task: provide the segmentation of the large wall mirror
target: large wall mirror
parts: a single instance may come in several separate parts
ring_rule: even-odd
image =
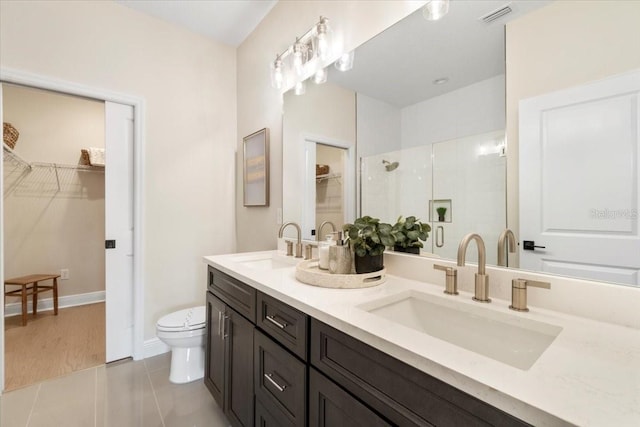
[[[547,1],[511,1],[511,12],[491,22],[481,19],[505,5],[505,1],[453,2],[445,19],[435,22],[425,20],[419,10],[356,49],[353,69],[345,73],[331,68],[327,84],[317,86],[309,83],[306,95],[285,94],[283,126],[283,214],[285,219],[301,222],[305,239],[315,239],[318,226],[328,218],[322,211],[336,201],[331,222],[338,226],[361,215],[371,215],[393,224],[400,215],[414,215],[431,224],[432,230],[422,255],[454,259],[461,237],[470,232],[479,233],[485,240],[488,264],[497,264],[498,237],[507,227],[507,188],[518,188],[518,184],[507,186],[505,120],[505,23],[552,3]],[[637,285],[638,278],[632,274],[619,280],[604,275],[589,278]],[[337,161],[318,161],[321,151],[329,147],[338,150]],[[318,179],[317,163],[331,163],[327,179]],[[518,267],[519,260],[506,258],[509,267]],[[557,270],[562,274],[582,276],[576,272]]]

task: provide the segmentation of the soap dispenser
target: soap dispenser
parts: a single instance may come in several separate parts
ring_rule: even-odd
[[[352,263],[351,252],[349,245],[346,245],[343,239],[342,232],[340,231],[335,233],[337,236],[335,245],[329,247],[329,272],[333,274],[351,274],[351,267]]]
[[[332,234],[327,234],[324,242],[319,242],[318,247],[319,258],[319,262],[318,266],[320,269],[327,270],[329,269],[329,252],[330,246],[337,244],[333,239]]]

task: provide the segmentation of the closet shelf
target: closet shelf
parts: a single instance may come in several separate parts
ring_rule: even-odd
[[[3,144],[4,179],[3,198],[7,197],[10,193],[18,191],[24,194],[32,194],[39,193],[56,194],[62,191],[68,196],[83,195],[83,185],[77,183],[80,173],[95,173],[104,174],[104,167],[38,162],[28,162],[7,145]]]
[[[9,160],[17,166],[23,167],[27,169],[31,169],[31,164],[25,160],[20,156],[11,148],[5,143],[3,141],[3,160]]]

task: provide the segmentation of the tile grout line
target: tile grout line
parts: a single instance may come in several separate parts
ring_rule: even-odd
[[[146,361],[143,361],[148,380],[153,394],[156,405],[162,424],[163,427],[166,427],[164,418],[161,411],[157,397],[155,389],[151,380],[149,372]]]
[[[27,419],[26,426],[24,427],[28,427],[30,423],[33,412],[35,408],[36,403],[39,396],[40,391],[42,386],[42,382],[38,384],[38,386],[35,397],[34,398],[31,409],[29,413],[29,415]]]

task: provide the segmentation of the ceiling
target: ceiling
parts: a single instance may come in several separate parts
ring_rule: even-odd
[[[401,108],[504,73],[505,69],[504,24],[550,2],[548,1],[520,0],[481,0],[451,0],[449,13],[440,21],[426,21],[420,9],[356,49],[353,69],[343,73],[331,68],[329,74],[329,81]],[[479,18],[508,4],[514,11],[488,24]],[[447,77],[448,83],[434,86],[433,80]]]
[[[276,0],[114,0],[118,3],[155,17],[182,27],[228,45],[239,46],[278,1]]]

